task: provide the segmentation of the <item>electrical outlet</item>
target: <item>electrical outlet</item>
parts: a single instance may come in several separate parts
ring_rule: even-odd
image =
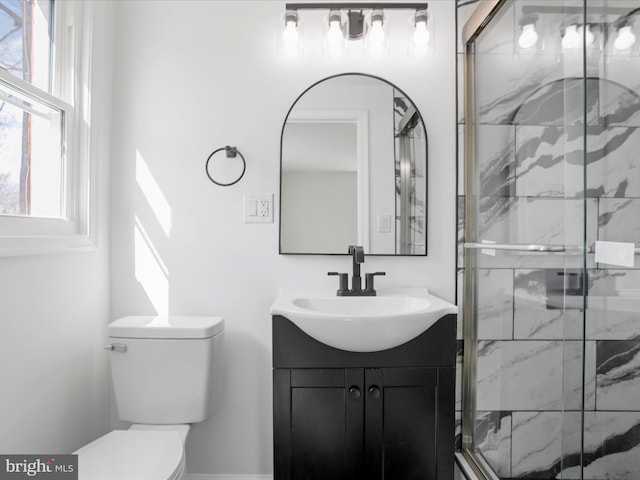
[[[267,218],[271,217],[271,201],[267,199],[263,199],[258,201],[258,216],[262,218]]]
[[[273,223],[273,194],[244,194],[244,223]]]

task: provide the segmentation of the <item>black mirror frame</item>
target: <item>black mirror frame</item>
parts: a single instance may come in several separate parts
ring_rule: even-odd
[[[426,124],[422,115],[414,101],[400,88],[391,82],[381,77],[367,73],[357,72],[346,72],[329,76],[321,79],[315,82],[301,92],[297,97],[288,110],[281,129],[280,144],[279,181],[279,205],[278,246],[278,251],[279,255],[349,255],[349,253],[319,253],[297,252],[282,252],[282,181],[283,161],[282,157],[283,149],[284,133],[287,123],[288,118],[300,99],[310,90],[316,86],[331,79],[348,76],[358,76],[376,79],[387,84],[399,92],[412,103],[422,124],[425,141],[426,150],[425,167],[425,223],[424,227],[425,247],[425,252],[420,254],[376,253],[366,253],[367,256],[412,257],[425,257],[428,253],[428,244],[427,240],[428,234],[428,183],[429,177],[428,172],[429,154],[428,156],[429,145]]]

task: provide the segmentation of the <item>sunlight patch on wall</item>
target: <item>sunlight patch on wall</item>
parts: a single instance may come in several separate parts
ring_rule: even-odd
[[[147,164],[139,151],[136,151],[136,180],[143,194],[156,217],[164,233],[169,237],[172,224],[172,213],[171,208],[167,200],[150,170]]]
[[[137,280],[143,288],[155,310],[156,314],[161,315],[167,315],[169,311],[169,289],[168,270],[150,239],[141,222],[137,215],[135,218],[134,237],[135,269],[135,276]]]

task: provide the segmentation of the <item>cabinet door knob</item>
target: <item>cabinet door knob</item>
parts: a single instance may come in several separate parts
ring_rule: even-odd
[[[381,394],[380,388],[376,385],[371,385],[368,390],[370,396],[375,399],[379,398]]]
[[[350,398],[355,399],[359,399],[361,395],[360,389],[356,386],[351,386],[348,391],[349,393]]]

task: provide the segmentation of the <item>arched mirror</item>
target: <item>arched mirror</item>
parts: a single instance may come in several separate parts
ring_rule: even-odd
[[[427,137],[425,125],[415,105],[398,87],[383,79],[369,75],[350,73],[334,76],[317,82],[302,93],[290,108],[282,129],[280,187],[280,254],[347,254],[348,245],[362,245],[368,255],[426,255],[427,199]]]

